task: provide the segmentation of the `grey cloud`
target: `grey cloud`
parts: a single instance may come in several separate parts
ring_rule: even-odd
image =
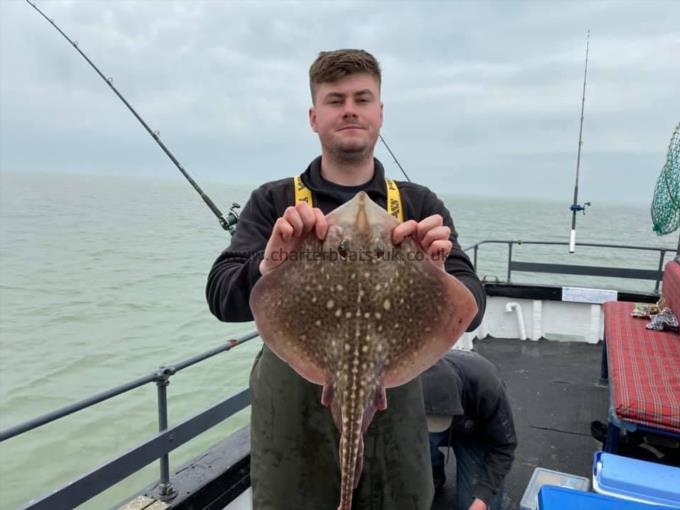
[[[474,194],[568,197],[573,184],[586,28],[592,31],[585,129],[583,185],[596,197],[642,202],[648,200],[640,190],[653,187],[672,131],[678,120],[680,35],[676,26],[680,8],[675,2],[271,2],[217,2],[70,1],[40,4],[88,53],[177,154],[198,180],[233,178],[246,185],[297,173],[319,150],[306,118],[310,101],[306,71],[319,50],[341,47],[363,47],[379,57],[384,71],[385,137],[414,178],[438,190]],[[23,2],[0,2],[0,171],[40,170],[173,175],[175,171],[105,86],[59,35]],[[397,170],[382,146],[376,151],[395,175]]]

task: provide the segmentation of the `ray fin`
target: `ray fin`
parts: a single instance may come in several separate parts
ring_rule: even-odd
[[[425,322],[432,325],[432,331],[418,339],[417,345],[412,345],[405,348],[391,350],[384,374],[383,383],[386,388],[396,387],[410,381],[435,363],[450,349],[465,331],[477,312],[477,304],[471,292],[458,279],[436,267],[429,261],[424,261],[422,268],[438,281],[442,294],[441,307],[447,313],[441,313]],[[399,335],[398,331],[392,334]]]

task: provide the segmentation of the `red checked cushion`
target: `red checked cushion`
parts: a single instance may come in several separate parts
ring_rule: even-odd
[[[666,264],[664,271],[662,293],[666,301],[666,306],[670,307],[678,318],[680,315],[680,264],[679,264],[673,260]]]
[[[680,334],[669,332],[651,331],[644,328],[649,320],[632,318],[630,314],[634,305],[629,302],[608,302],[604,304],[605,320],[605,337],[607,349],[609,380],[616,413],[619,418],[628,421],[673,431],[680,432]]]

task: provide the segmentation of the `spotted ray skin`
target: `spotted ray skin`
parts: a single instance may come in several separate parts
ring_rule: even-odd
[[[398,222],[361,191],[351,200],[327,215],[329,229],[325,241],[319,241],[312,232],[304,238],[288,260],[259,280],[251,293],[250,303],[260,335],[271,350],[307,380],[323,386],[322,403],[329,407],[341,435],[339,448],[341,479],[339,510],[350,510],[354,488],[358,485],[363,463],[363,435],[377,410],[384,410],[387,405],[385,389],[405,384],[437,361],[457,340],[477,312],[476,303],[471,293],[456,279],[435,266],[410,237],[398,246],[391,244],[391,233]]]

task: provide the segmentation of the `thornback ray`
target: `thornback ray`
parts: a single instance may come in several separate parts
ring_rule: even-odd
[[[476,302],[468,289],[457,279],[438,268],[413,239],[407,238],[398,246],[392,245],[391,236],[398,221],[370,199],[366,192],[359,192],[353,199],[334,210],[327,217],[329,228],[325,240],[319,241],[313,232],[302,238],[298,246],[280,266],[261,277],[251,292],[250,304],[260,335],[267,346],[304,378],[323,387],[322,403],[330,408],[334,421],[340,432],[340,461],[341,483],[339,510],[350,510],[353,490],[358,485],[363,463],[363,437],[376,411],[384,410],[388,405],[385,389],[407,383],[436,362],[459,338],[477,312]]]

